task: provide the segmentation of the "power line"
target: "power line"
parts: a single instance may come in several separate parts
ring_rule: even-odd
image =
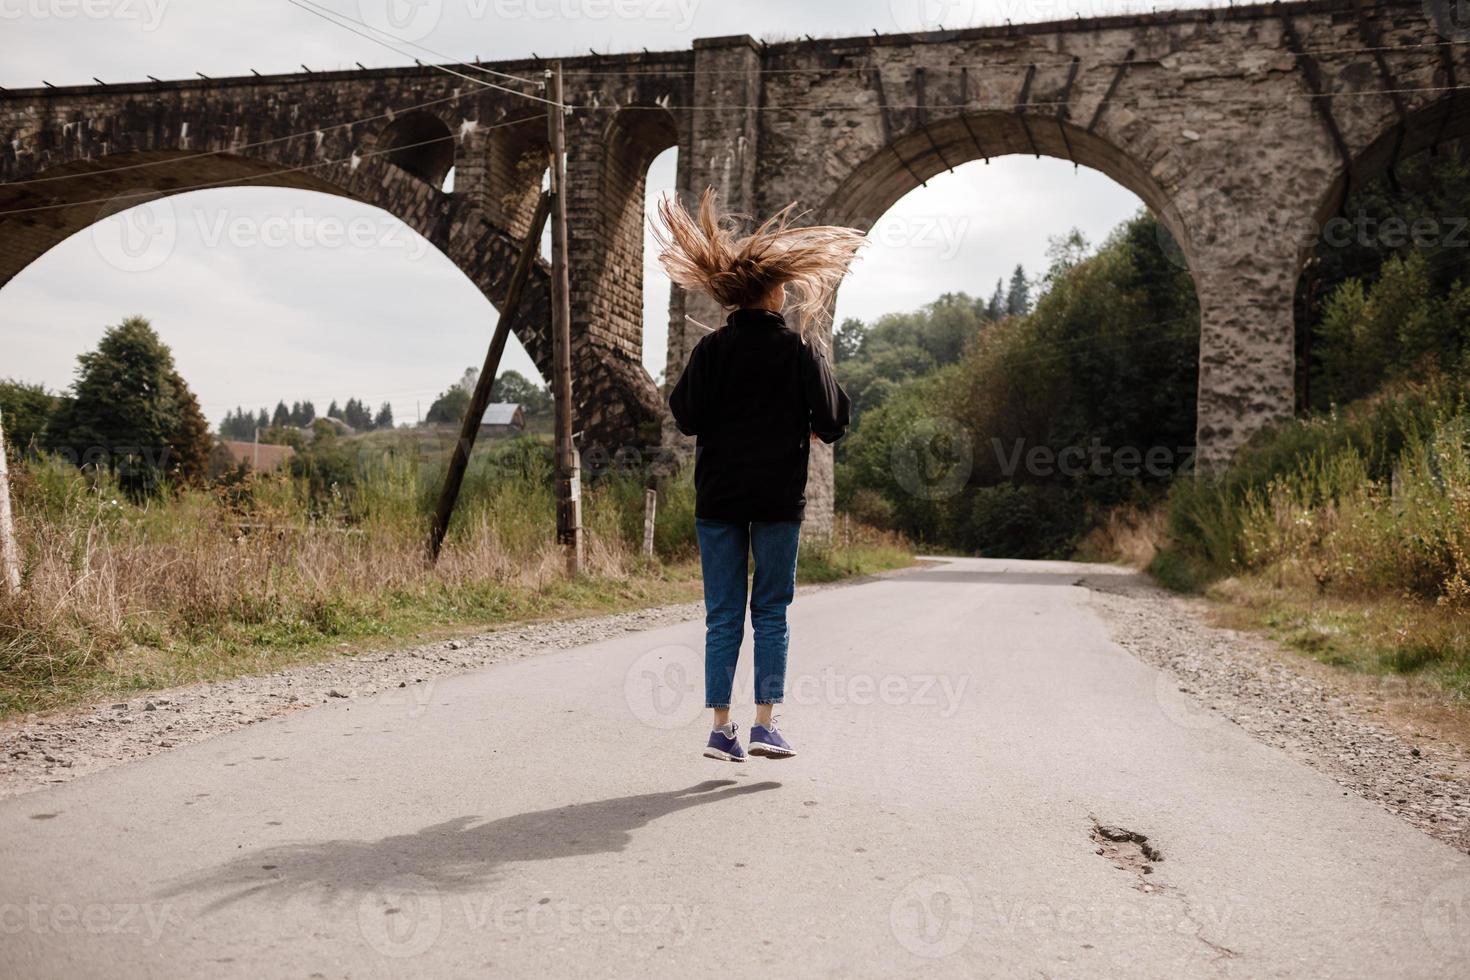
[[[403,56],[411,58],[410,54],[390,43],[353,27],[351,23],[357,23],[350,18],[307,5],[308,0],[288,0],[292,4],[309,13],[352,33],[378,44]],[[491,82],[485,81],[444,66],[432,63],[426,66],[474,84],[544,104],[552,105],[565,109],[564,105],[537,95],[523,92]],[[529,80],[520,79],[529,84],[536,84]],[[349,22],[345,22],[334,18],[341,18]]]
[[[365,22],[361,20],[328,8],[314,0],[289,0],[297,5],[315,8],[341,21],[346,21],[388,37],[398,42],[432,55],[446,63],[539,88],[544,87],[541,81],[506,72],[473,62],[456,61],[453,57],[418,43],[399,37]],[[338,26],[346,26],[338,22]]]
[[[0,187],[35,184],[89,177],[117,172],[135,170],[180,163],[200,158],[230,154],[285,142],[380,120],[450,102],[454,102],[476,93],[465,92],[459,94],[412,105],[395,108],[382,113],[249,143],[236,144],[224,149],[197,152],[162,160],[150,161],[89,170],[76,173],[28,178],[0,183]]]
[[[228,178],[168,189],[169,196],[197,190],[231,186],[242,186],[255,181],[272,179],[321,167],[331,166],[456,139],[453,135],[436,137],[418,142],[353,153],[347,157],[321,161],[238,178]],[[57,210],[67,208],[119,202],[129,197],[138,197],[140,203],[156,198],[156,192],[146,189],[107,197],[0,211],[0,218],[16,215]],[[516,119],[480,128],[491,130],[524,123],[525,119]],[[0,190],[7,185],[0,183]]]

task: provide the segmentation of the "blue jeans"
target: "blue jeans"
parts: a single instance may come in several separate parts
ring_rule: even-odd
[[[747,596],[747,557],[754,552],[754,572],[748,600],[754,639],[754,685],[757,704],[778,704],[783,700],[789,636],[786,613],[794,594],[800,522],[775,522],[733,523],[696,519],[696,528],[701,560],[706,610],[706,707],[728,709],[744,627]]]

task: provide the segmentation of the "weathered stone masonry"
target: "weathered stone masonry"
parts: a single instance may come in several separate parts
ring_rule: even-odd
[[[1465,45],[1439,0],[1327,0],[921,34],[760,44],[744,36],[698,40],[690,51],[578,58],[565,61],[569,122],[569,221],[578,426],[584,445],[653,447],[660,440],[661,400],[641,365],[643,172],[657,152],[678,146],[678,186],[688,195],[713,185],[734,209],[762,215],[795,199],[814,211],[810,219],[871,226],[897,199],[930,177],[966,161],[1011,153],[1047,154],[1101,170],[1140,196],[1178,239],[1197,286],[1202,316],[1198,441],[1203,462],[1220,466],[1253,431],[1293,410],[1292,294],[1317,227],[1337,210],[1346,188],[1390,167],[1393,160],[1465,131],[1470,103],[1457,89],[1470,83]],[[0,94],[0,211],[99,201],[136,189],[164,195],[199,183],[267,183],[351,196],[396,214],[442,249],[492,300],[499,301],[545,170],[545,120],[539,104],[418,68],[29,90]],[[49,247],[108,213],[105,203],[0,216],[0,286]],[[544,373],[549,356],[545,268],[540,268],[514,329]],[[722,316],[707,300],[675,293],[671,306],[668,374],[676,375],[695,337],[683,314],[711,323]],[[831,510],[830,452],[815,457],[810,494],[818,520]],[[540,62],[495,63],[497,70],[539,79]],[[453,193],[437,189],[449,165],[457,168]],[[317,129],[305,136],[240,150],[239,146]],[[66,181],[22,182],[64,174],[86,174]],[[162,160],[168,164],[121,170],[110,168]],[[335,123],[380,115],[344,129]]]

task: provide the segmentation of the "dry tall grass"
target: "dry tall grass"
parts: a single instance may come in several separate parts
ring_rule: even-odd
[[[350,490],[333,489],[316,499],[306,481],[282,475],[251,476],[231,486],[187,490],[139,502],[130,501],[105,474],[85,474],[61,461],[41,459],[17,464],[14,475],[17,530],[24,557],[23,587],[18,594],[0,596],[0,672],[10,684],[22,677],[37,685],[96,666],[128,647],[229,650],[266,644],[296,645],[338,635],[367,633],[409,608],[418,620],[498,619],[550,589],[566,587],[563,557],[554,539],[554,505],[548,480],[520,471],[481,472],[469,481],[439,563],[432,568],[424,562],[425,503],[437,485],[437,473],[414,460],[386,455],[366,465]],[[612,481],[585,494],[586,568],[593,579],[624,580],[643,564],[626,507],[642,493]]]

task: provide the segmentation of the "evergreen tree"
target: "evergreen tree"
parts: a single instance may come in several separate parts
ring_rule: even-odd
[[[303,426],[309,426],[317,417],[313,402],[308,399],[301,402],[301,412],[303,421],[299,424]]]
[[[998,320],[1007,315],[1003,280],[998,279],[995,289],[987,306],[987,315],[992,320]]]
[[[262,432],[270,427],[270,419],[265,409],[261,408],[258,413],[255,424],[256,428]]]
[[[284,401],[280,401],[276,407],[270,421],[270,427],[278,427],[292,425],[291,413],[290,409],[285,405]]]
[[[253,437],[256,420],[253,414],[244,412],[243,408],[238,406],[232,411],[227,413],[220,425],[219,431],[221,438],[240,441],[250,441]]]
[[[342,420],[358,432],[372,429],[372,416],[360,400],[352,398],[344,405]]]
[[[1005,300],[1005,311],[1008,315],[1017,316],[1025,315],[1030,309],[1029,286],[1026,279],[1023,267],[1019,263],[1013,272]]]
[[[394,425],[393,413],[390,403],[385,401],[381,405],[373,422],[373,428],[378,429],[391,429]]]
[[[81,355],[69,399],[52,415],[45,438],[50,448],[85,466],[108,466],[114,470],[124,491],[139,497],[159,488],[166,474],[186,480],[201,479],[208,466],[209,428],[193,395],[175,369],[171,352],[144,317],[131,317],[107,330],[95,350]]]
[[[342,416],[340,407],[334,398],[328,408],[327,413],[327,417],[341,419]]]
[[[171,458],[167,462],[167,469],[171,477],[196,486],[207,482],[210,466],[210,458],[214,445],[207,421],[194,394],[176,370],[170,370],[169,379],[177,402],[176,421],[170,437]]]

